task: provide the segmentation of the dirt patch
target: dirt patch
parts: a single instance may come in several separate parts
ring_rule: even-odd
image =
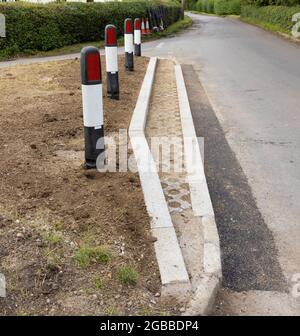
[[[0,300],[0,314],[5,315],[88,315],[122,315],[176,313],[171,303],[164,302],[159,298],[160,284],[159,273],[154,254],[152,237],[149,230],[149,220],[145,207],[138,175],[133,173],[99,173],[95,171],[86,171],[83,167],[83,132],[79,59],[16,67],[0,70],[0,156],[0,270],[7,278],[7,297]],[[120,66],[121,100],[115,102],[104,97],[105,125],[106,136],[128,127],[148,62],[146,58],[135,59],[135,73],[125,73],[123,66],[124,60],[121,56]],[[104,93],[107,88],[104,81]],[[102,66],[103,75],[106,69]]]

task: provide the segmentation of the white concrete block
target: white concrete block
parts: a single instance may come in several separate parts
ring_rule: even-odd
[[[153,236],[157,238],[157,240],[155,243],[155,249],[156,253],[161,276],[162,283],[165,287],[167,284],[178,283],[189,283],[189,277],[187,272],[185,266],[181,251],[178,244],[177,237],[175,231],[173,227],[167,228],[158,228],[152,230]]]

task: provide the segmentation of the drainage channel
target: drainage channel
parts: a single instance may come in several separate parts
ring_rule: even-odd
[[[177,91],[174,65],[173,61],[166,59],[160,59],[158,63],[154,81],[145,132],[154,159],[159,170],[159,175],[164,194],[178,239],[186,265],[192,284],[194,283],[202,272],[203,258],[203,240],[201,224],[197,218],[193,215],[190,198],[189,185],[186,178],[186,174],[184,164],[183,139],[178,98]]]

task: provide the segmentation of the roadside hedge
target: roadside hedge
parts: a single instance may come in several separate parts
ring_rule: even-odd
[[[124,18],[145,17],[147,12],[150,8],[155,10],[159,6],[163,6],[166,26],[177,21],[180,17],[180,5],[177,1],[155,0],[148,1],[142,0],[141,1],[119,2],[91,3],[51,3],[42,5],[17,2],[15,3],[0,3],[0,13],[4,14],[6,18],[6,38],[0,38],[0,56],[9,56],[21,52],[45,51],[64,46],[79,43],[97,41],[103,38],[105,26],[110,23],[114,24],[117,28],[119,34],[123,33]]]
[[[295,22],[292,22],[292,16],[296,13],[300,13],[300,6],[291,7],[283,6],[265,6],[261,7],[255,6],[242,6],[241,17],[245,19],[250,19],[251,22],[264,24],[271,25],[276,29],[273,30],[278,30],[283,32],[290,33]]]
[[[248,5],[265,6],[295,6],[300,5],[300,0],[242,0],[242,5]]]
[[[216,14],[221,15],[232,15],[230,14],[239,15],[241,12],[241,4],[240,0],[215,0],[215,6],[214,4],[215,12]]]
[[[198,11],[203,12],[220,15],[227,15],[234,14],[239,15],[241,11],[241,4],[240,0],[198,0],[193,6],[191,2],[190,4],[194,7],[190,9],[192,9]]]

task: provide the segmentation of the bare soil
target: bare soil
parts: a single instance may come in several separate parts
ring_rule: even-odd
[[[0,272],[6,276],[7,298],[0,298],[0,315],[113,315],[174,314],[179,311],[172,309],[172,302],[164,302],[159,298],[160,280],[153,247],[154,240],[149,231],[149,220],[145,207],[138,175],[130,172],[122,173],[101,173],[83,169],[83,130],[79,60],[62,61],[20,66],[0,70]],[[135,59],[135,72],[126,74],[123,68],[124,61],[122,56],[119,61],[120,66],[121,100],[115,101],[104,97],[105,127],[106,136],[128,127],[148,62],[146,58]],[[75,255],[81,247],[102,247],[110,257],[108,263],[102,263],[93,258],[87,267],[76,264]],[[122,283],[118,277],[120,267],[128,265],[135,269],[139,276],[136,286]],[[104,59],[101,71],[105,74]],[[104,96],[107,88],[104,81]]]

